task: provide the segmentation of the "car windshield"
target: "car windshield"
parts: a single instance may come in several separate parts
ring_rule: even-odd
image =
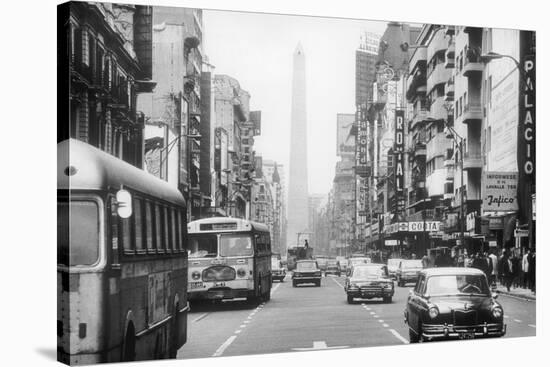
[[[272,266],[272,269],[277,269],[281,267],[281,261],[276,258],[272,258],[271,262]]]
[[[319,265],[320,264],[326,264],[328,261],[328,259],[324,258],[318,258],[316,259]]]
[[[400,261],[402,260],[400,259],[388,259],[388,266],[398,266]]]
[[[408,260],[406,261],[402,261],[401,266],[402,268],[407,269],[420,269],[422,268],[422,264],[421,260]]]
[[[353,258],[350,260],[352,265],[360,264],[365,263],[370,263],[370,258]]]
[[[442,295],[473,294],[491,295],[486,278],[481,274],[474,274],[472,275],[444,275],[432,276],[427,279],[426,294],[431,296]]]
[[[317,265],[315,262],[311,261],[307,262],[298,262],[297,265],[297,271],[306,271],[317,270]]]
[[[330,266],[337,266],[338,264],[338,262],[334,260],[331,260],[327,262],[327,265]]]
[[[379,277],[384,276],[385,276],[385,271],[384,267],[378,266],[362,266],[354,268],[352,277],[355,278],[365,278],[375,276]]]
[[[217,236],[214,234],[202,234],[198,235],[189,235],[188,245],[190,258],[213,257],[217,257]]]
[[[252,240],[251,236],[243,234],[222,234],[220,237],[220,255],[225,257],[240,256],[249,256],[253,254]]]

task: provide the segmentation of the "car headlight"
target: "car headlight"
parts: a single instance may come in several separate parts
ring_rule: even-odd
[[[429,313],[429,317],[433,319],[437,317],[439,315],[439,311],[437,307],[433,306],[431,308],[430,306],[428,313]]]
[[[358,285],[354,283],[350,283],[349,288],[358,288]]]
[[[198,271],[193,271],[191,275],[192,279],[195,280],[199,280],[201,276],[201,273]]]
[[[494,307],[492,310],[492,316],[497,319],[499,319],[503,316],[503,312],[502,308],[498,307]]]
[[[246,275],[246,270],[243,268],[239,268],[237,271],[237,275],[242,278],[243,277]]]

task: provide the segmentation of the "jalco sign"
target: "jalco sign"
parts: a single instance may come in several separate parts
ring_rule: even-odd
[[[484,211],[514,211],[518,210],[517,199],[517,194],[518,174],[515,172],[484,172],[482,179],[482,186],[483,208]]]

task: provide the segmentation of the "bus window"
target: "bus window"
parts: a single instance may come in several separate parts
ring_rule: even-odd
[[[57,221],[59,234],[63,234],[67,233],[70,235],[58,235],[58,263],[67,266],[75,266],[82,265],[86,266],[93,265],[98,261],[99,255],[99,210],[96,202],[84,201],[71,201],[70,204],[66,201],[58,202],[58,216]]]
[[[167,207],[161,207],[162,214],[163,220],[164,230],[163,234],[164,248],[167,252],[170,250],[170,239],[171,233],[170,235],[171,219],[169,215],[168,216],[169,211]]]
[[[163,207],[157,204],[156,206],[155,204],[155,222],[156,244],[157,251],[164,252],[164,236],[163,238],[164,230],[164,219],[162,213],[163,215]]]
[[[189,250],[190,252],[189,257],[217,257],[217,236],[213,234],[205,234],[203,235],[191,235],[189,238]]]
[[[123,219],[124,218],[119,218],[120,228],[119,238],[123,239],[122,240],[122,244],[124,251],[124,252],[128,253],[129,252],[133,252],[134,249],[132,244],[131,229],[131,225],[132,221],[131,218]]]
[[[235,256],[249,256],[253,254],[252,241],[251,237],[247,235],[231,234],[222,234],[220,238],[220,255],[228,257]]]
[[[152,211],[152,204],[149,200],[145,202],[146,212],[145,214],[146,232],[147,250],[150,252],[154,249],[153,244],[153,231],[154,225]]]
[[[144,250],[143,231],[142,203],[142,200],[138,198],[135,198],[134,205],[134,219],[135,229],[134,227],[135,235],[135,242],[136,250],[139,252]]]

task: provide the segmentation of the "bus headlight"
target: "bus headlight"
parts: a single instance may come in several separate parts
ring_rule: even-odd
[[[237,276],[241,278],[246,276],[246,270],[243,268],[239,268],[237,271]]]
[[[191,275],[192,279],[195,280],[199,280],[201,276],[201,273],[198,271],[193,271]]]

